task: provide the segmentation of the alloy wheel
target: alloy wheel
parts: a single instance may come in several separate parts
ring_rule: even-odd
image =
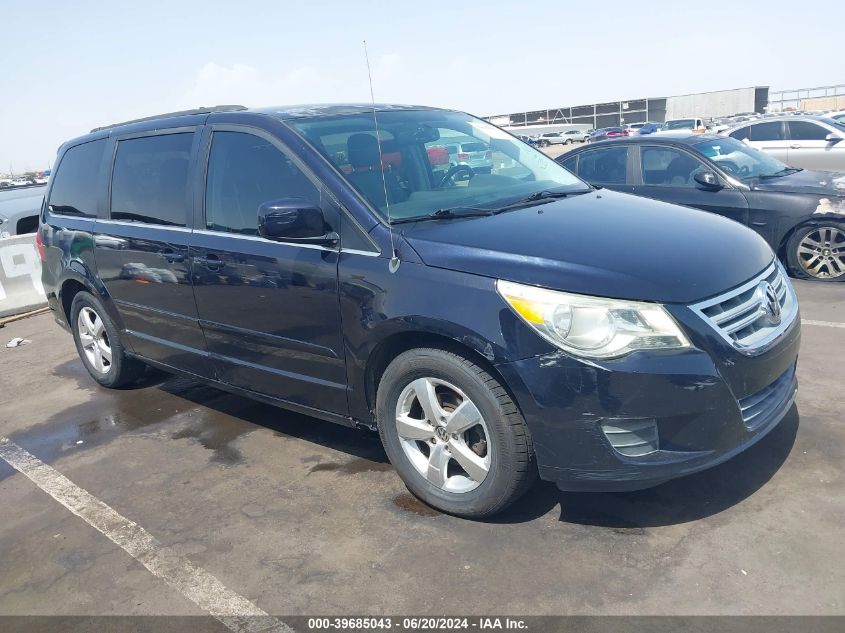
[[[399,396],[395,417],[397,430],[403,451],[416,470],[428,481],[439,489],[454,493],[466,493],[478,487],[488,475],[491,467],[490,434],[480,411],[464,392],[449,382],[431,377],[417,378],[405,387]]]
[[[104,324],[97,312],[88,306],[84,306],[79,312],[77,322],[79,340],[83,351],[90,365],[100,374],[107,374],[112,364],[112,351]]]
[[[800,241],[796,253],[798,261],[805,272],[812,277],[822,279],[838,278],[845,275],[845,230],[832,226],[820,226],[812,229],[806,233]]]

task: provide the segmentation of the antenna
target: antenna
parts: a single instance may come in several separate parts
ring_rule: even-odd
[[[363,40],[363,44],[368,74],[370,92],[373,109],[373,115],[379,159],[379,167],[381,172],[383,187],[385,198],[385,204],[388,222],[388,229],[390,238],[391,252],[391,258],[389,262],[389,272],[394,273],[398,270],[400,263],[399,256],[394,244],[394,239],[391,214],[386,181],[379,128],[377,118],[376,105],[374,95],[371,70],[369,60],[366,40]]]

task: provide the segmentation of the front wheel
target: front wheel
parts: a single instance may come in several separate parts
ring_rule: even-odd
[[[466,517],[481,518],[501,511],[525,492],[536,476],[532,444],[528,430],[518,409],[501,384],[482,368],[462,356],[439,349],[415,349],[401,354],[387,368],[379,385],[377,397],[377,416],[380,435],[388,457],[411,492],[430,505],[448,513]]]
[[[845,225],[837,222],[827,222],[819,225],[799,227],[793,234],[787,244],[787,262],[791,273],[794,277],[824,281],[845,281]]]

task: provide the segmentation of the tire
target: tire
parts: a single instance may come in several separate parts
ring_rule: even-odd
[[[422,501],[446,513],[469,518],[483,518],[501,511],[522,495],[532,484],[537,474],[531,437],[521,413],[502,385],[482,368],[462,356],[440,349],[425,348],[407,351],[392,361],[383,374],[377,390],[376,414],[380,435],[387,455],[409,490]],[[419,393],[428,401],[427,412]],[[436,418],[436,426],[428,422],[429,418]]]
[[[102,386],[115,389],[128,386],[140,377],[145,368],[143,363],[127,356],[116,327],[99,300],[88,292],[80,291],[74,297],[71,307],[71,320],[70,324],[78,354],[91,377]]]
[[[825,221],[815,225],[804,225],[795,230],[786,245],[786,262],[792,277],[829,282],[845,281],[845,223],[834,221]]]
[[[568,139],[565,141],[565,145],[571,145],[573,141],[571,140],[573,139]]]

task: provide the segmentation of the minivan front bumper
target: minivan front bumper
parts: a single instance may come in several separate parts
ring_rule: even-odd
[[[750,447],[775,427],[792,408],[797,387],[795,374],[800,337],[800,318],[796,318],[777,343],[760,356],[747,357],[711,336],[695,336],[697,347],[683,352],[637,353],[613,361],[589,362],[558,352],[497,366],[514,394],[532,434],[541,478],[555,482],[560,489],[572,491],[620,491],[646,488],[717,465]]]

